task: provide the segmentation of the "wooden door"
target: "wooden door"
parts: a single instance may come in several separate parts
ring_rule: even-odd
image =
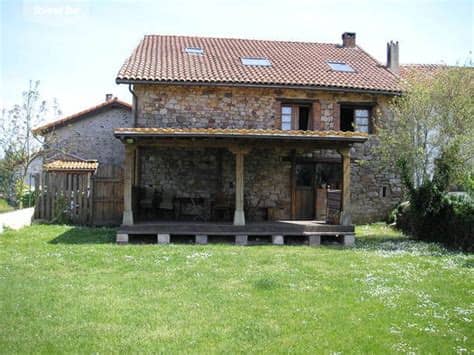
[[[315,204],[314,171],[315,173],[314,164],[309,163],[307,164],[296,164],[295,175],[296,173],[295,183],[296,181],[295,191],[296,219],[313,219],[315,214],[314,208]]]

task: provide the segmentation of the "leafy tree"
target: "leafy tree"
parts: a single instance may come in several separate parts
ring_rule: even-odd
[[[436,164],[450,170],[449,174],[445,174],[449,181],[443,182],[442,186],[446,187],[452,184],[468,181],[466,177],[473,174],[474,168],[474,69],[466,67],[449,68],[445,67],[431,75],[414,73],[404,82],[405,88],[405,93],[391,102],[390,109],[393,118],[378,128],[380,143],[376,150],[381,157],[383,165],[393,167],[402,175],[405,186],[410,190],[416,189],[425,183],[433,180]]]
[[[14,106],[9,109],[3,109],[0,124],[0,185],[1,193],[10,200],[18,204],[21,209],[22,205],[22,197],[25,192],[25,187],[24,182],[27,175],[30,164],[48,149],[42,140],[32,134],[31,129],[42,121],[48,118],[57,118],[61,113],[55,99],[51,105],[48,105],[46,101],[42,99],[39,90],[39,81],[34,82],[30,80],[28,88],[22,95],[22,103]]]

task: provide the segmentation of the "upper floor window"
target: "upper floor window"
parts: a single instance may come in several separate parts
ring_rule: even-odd
[[[291,130],[293,129],[298,130],[306,130],[310,129],[310,105],[306,104],[283,104],[281,108],[281,130]]]
[[[354,131],[366,133],[370,133],[370,127],[371,107],[357,106],[345,105],[341,105],[340,126],[341,131]]]
[[[284,130],[291,130],[292,128],[292,113],[293,111],[291,106],[282,106],[281,119],[281,129]]]

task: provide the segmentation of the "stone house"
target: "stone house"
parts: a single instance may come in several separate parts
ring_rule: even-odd
[[[145,229],[130,228],[144,222],[149,223],[165,219],[213,221],[234,221],[234,226],[244,226],[248,222],[292,220],[324,220],[342,226],[382,219],[399,200],[401,193],[400,179],[392,172],[381,168],[371,148],[377,144],[377,125],[389,119],[387,104],[393,97],[401,94],[399,83],[398,43],[387,44],[387,63],[383,66],[357,45],[355,33],[344,33],[340,44],[313,43],[150,35],[145,37],[120,69],[115,82],[128,85],[133,97],[133,125],[117,127],[115,134],[125,145],[125,176],[123,228],[119,232],[117,241],[127,241],[130,232],[142,233]],[[339,209],[333,216],[331,206],[335,204]],[[158,226],[151,233],[161,234]]]
[[[104,102],[76,113],[37,127],[32,130],[34,134],[44,136],[45,148],[45,156],[41,158],[41,164],[34,164],[40,167],[45,163],[55,163],[50,166],[58,167],[62,161],[66,167],[69,161],[96,161],[100,164],[123,165],[124,153],[123,145],[115,139],[113,132],[116,127],[132,125],[131,105],[107,94]],[[72,164],[68,165],[77,166]]]

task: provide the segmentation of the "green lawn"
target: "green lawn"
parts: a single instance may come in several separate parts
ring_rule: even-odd
[[[344,249],[336,247],[278,246],[239,247],[230,245],[136,245],[118,246],[113,243],[115,231],[108,229],[91,229],[62,226],[32,226],[16,232],[8,231],[0,236],[0,353],[125,353],[129,352],[194,353],[437,353],[473,353],[474,256],[450,253],[436,246],[410,241],[383,225],[359,226],[356,249]]]

